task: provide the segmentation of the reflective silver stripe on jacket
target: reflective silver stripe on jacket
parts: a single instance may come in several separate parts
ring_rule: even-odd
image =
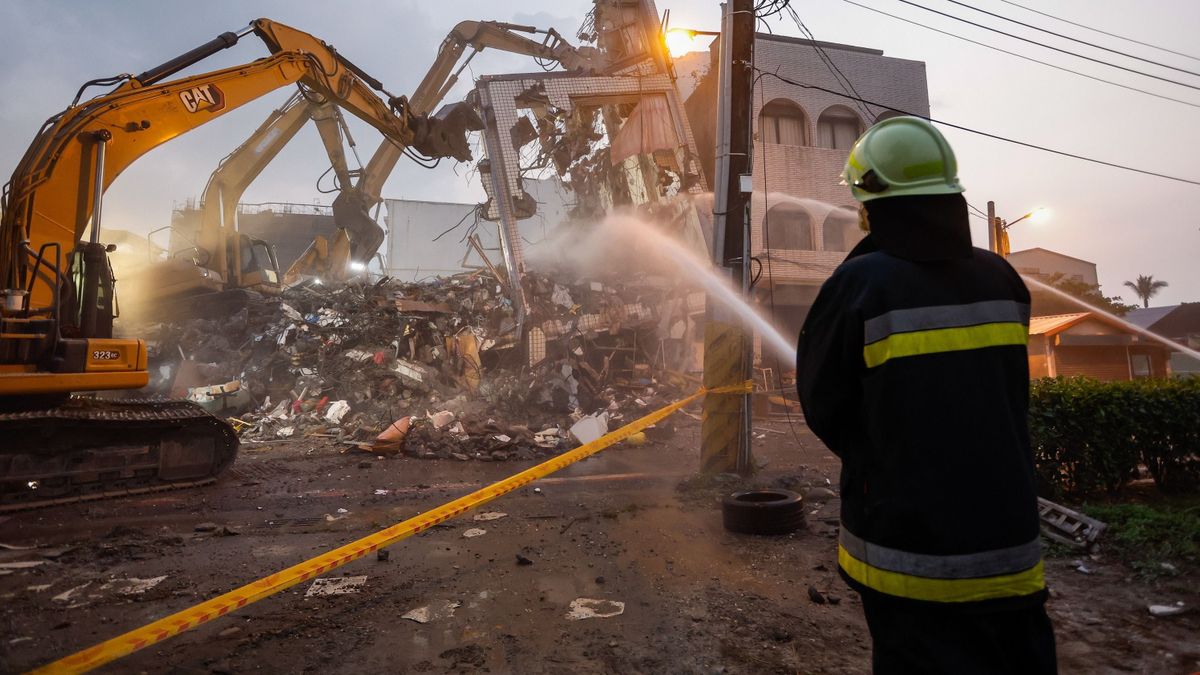
[[[946,328],[951,328],[1005,322],[1018,322],[1028,325],[1030,316],[1030,305],[1010,300],[993,300],[966,304],[934,306],[894,310],[868,320],[864,323],[864,344],[871,344],[894,334]]]
[[[962,579],[998,576],[1019,572],[1033,567],[1042,559],[1040,536],[1023,545],[977,553],[945,556],[912,553],[890,548],[867,542],[850,532],[843,526],[840,535],[841,544],[853,557],[875,568],[920,577],[939,579]]]

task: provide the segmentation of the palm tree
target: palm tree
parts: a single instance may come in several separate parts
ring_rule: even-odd
[[[1133,290],[1138,297],[1142,299],[1145,308],[1149,307],[1149,301],[1152,296],[1156,295],[1159,290],[1168,286],[1167,281],[1154,280],[1152,275],[1139,275],[1136,282],[1127,281],[1123,284]]]

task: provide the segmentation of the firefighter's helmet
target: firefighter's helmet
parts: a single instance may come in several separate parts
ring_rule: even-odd
[[[949,144],[938,130],[928,121],[917,117],[905,116],[886,119],[870,127],[855,143],[850,152],[842,177],[858,201],[863,202],[886,197],[962,193],[964,189],[958,180],[956,159]]]

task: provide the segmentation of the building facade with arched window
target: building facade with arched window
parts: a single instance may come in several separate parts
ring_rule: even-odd
[[[825,91],[794,85],[767,74],[757,78],[753,102],[753,196],[751,210],[752,252],[764,263],[758,298],[774,316],[775,322],[794,339],[820,286],[863,235],[858,224],[857,204],[839,178],[852,144],[867,127],[879,120],[897,115],[893,108],[928,117],[929,103],[924,62],[888,57],[880,50],[758,33],[755,45],[755,65],[760,71],[836,93],[848,90],[827,64],[832,62],[864,100],[883,104],[873,105]],[[693,91],[682,91],[703,164],[712,184],[715,148],[715,73],[695,76],[678,71],[680,80],[698,83]],[[712,58],[698,65],[710,68]]]

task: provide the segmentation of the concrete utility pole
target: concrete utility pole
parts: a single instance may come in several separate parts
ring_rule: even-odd
[[[753,91],[754,5],[753,0],[730,0],[723,5],[723,19],[719,50],[719,75],[713,253],[715,263],[726,271],[731,282],[748,294],[750,249],[749,216],[751,185],[750,153]],[[750,453],[750,394],[708,395],[703,404],[702,441],[702,472],[708,474],[731,472],[749,476],[753,469]],[[710,294],[706,306],[704,385],[708,387],[735,385],[752,378],[752,335],[735,313],[719,305]]]

